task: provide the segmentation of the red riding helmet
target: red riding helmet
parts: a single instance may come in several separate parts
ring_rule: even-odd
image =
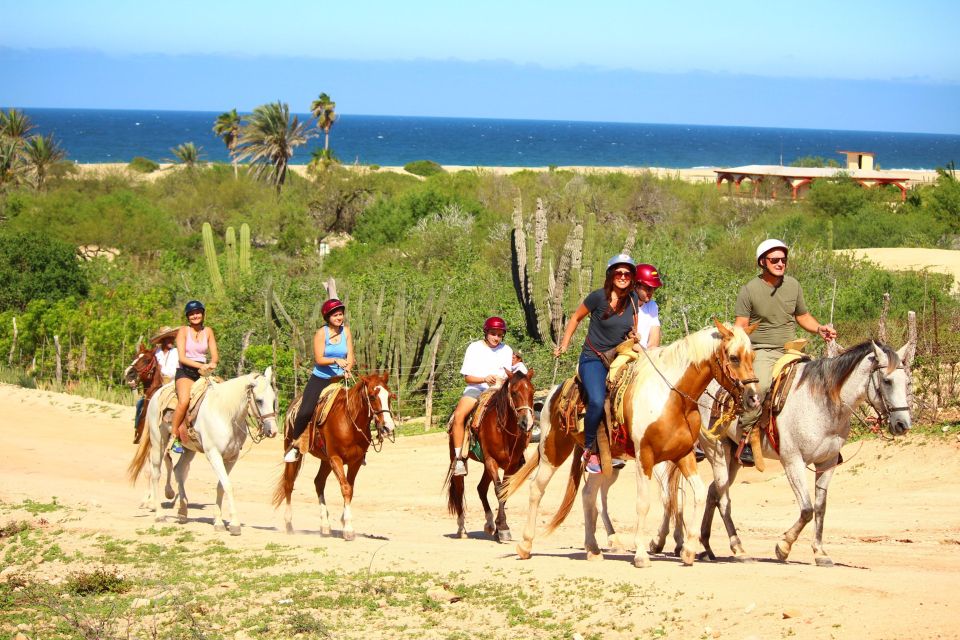
[[[650,264],[642,263],[637,265],[636,270],[636,279],[637,281],[655,289],[661,287],[663,283],[656,268]]]
[[[507,326],[505,322],[501,317],[494,316],[488,318],[484,323],[483,328],[484,334],[491,330],[496,329],[506,332],[507,330]]]
[[[321,310],[322,315],[326,320],[334,311],[346,309],[344,303],[336,298],[332,298],[323,303]]]

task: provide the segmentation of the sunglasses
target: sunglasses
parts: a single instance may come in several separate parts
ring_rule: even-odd
[[[633,273],[631,271],[623,270],[618,270],[614,272],[614,276],[618,278],[629,278],[633,277]]]
[[[787,260],[787,257],[770,257],[766,258],[766,262],[774,264],[786,264]]]

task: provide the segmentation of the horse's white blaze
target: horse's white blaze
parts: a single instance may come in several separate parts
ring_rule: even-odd
[[[390,403],[389,392],[382,386],[377,386],[377,396],[379,400],[381,409],[386,412],[382,414],[385,428],[389,432],[393,432],[395,429],[395,425],[392,414],[390,411]]]

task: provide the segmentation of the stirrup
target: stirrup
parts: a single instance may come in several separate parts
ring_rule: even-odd
[[[284,462],[289,463],[293,463],[297,462],[300,456],[300,452],[296,446],[292,446],[289,451],[285,454],[284,458]]]

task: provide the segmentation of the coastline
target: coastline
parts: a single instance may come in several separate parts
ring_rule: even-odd
[[[488,172],[495,175],[509,175],[522,171],[547,172],[552,170],[563,171],[571,171],[583,174],[604,174],[621,173],[627,175],[639,175],[650,174],[657,178],[681,180],[694,183],[716,183],[716,170],[725,167],[704,167],[682,168],[616,166],[595,166],[577,165],[552,167],[542,166],[486,166],[442,165],[445,170],[452,173],[463,171],[477,171]],[[151,173],[139,173],[128,169],[128,163],[92,163],[84,164],[76,163],[81,176],[101,176],[112,173],[120,173],[130,177],[147,181],[152,181],[176,169],[177,165],[170,163],[160,163],[160,169]],[[909,181],[910,186],[935,182],[938,176],[936,170],[925,170],[905,169],[896,171],[912,176]],[[307,164],[290,164],[288,169],[302,177],[307,176]],[[400,166],[381,166],[375,171],[399,173],[411,175]],[[344,168],[360,172],[373,171],[369,165],[343,164]]]

